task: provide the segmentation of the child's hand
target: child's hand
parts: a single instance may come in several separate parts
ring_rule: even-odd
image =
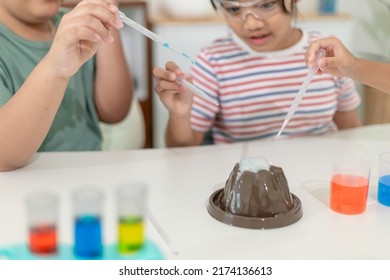
[[[101,42],[111,43],[113,40],[111,33],[112,28],[118,29],[123,26],[122,22],[117,18],[117,14],[118,8],[107,0],[83,0],[76,7],[67,14],[63,16],[62,20],[58,28],[51,48],[47,56],[55,75],[59,78],[67,79],[74,75],[84,63],[92,57],[96,53]]]
[[[305,55],[306,62],[309,67],[311,67],[314,61],[317,51],[322,48],[326,50],[326,57],[319,60],[318,65],[319,67],[318,74],[327,73],[338,77],[343,76],[349,76],[350,72],[354,65],[356,59],[337,38],[334,37],[330,38],[320,39],[313,42],[309,47]]]
[[[182,70],[173,62],[168,62],[166,65],[166,69],[160,68],[155,68],[153,71],[153,75],[156,80],[156,85],[155,89],[160,98],[164,105],[169,111],[171,115],[178,117],[185,117],[189,115],[192,106],[193,94],[183,86],[176,82],[177,76],[181,76],[188,80],[188,76],[182,72]]]

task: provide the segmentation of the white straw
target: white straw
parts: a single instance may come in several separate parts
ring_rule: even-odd
[[[326,52],[324,49],[320,49],[317,53],[312,67],[306,77],[304,81],[289,110],[286,117],[285,118],[284,122],[277,135],[277,137],[279,137],[287,124],[290,120],[294,114],[299,104],[302,99],[305,92],[306,92],[307,88],[313,77],[314,77],[318,70],[318,60],[326,56]]]
[[[153,216],[149,210],[147,209],[145,212],[146,215],[158,232],[165,242],[174,254],[177,255],[179,252],[174,244],[170,239],[157,221]]]
[[[218,106],[218,103],[217,103],[209,96],[204,92],[197,87],[186,80],[183,77],[179,76],[178,76],[176,80],[177,82],[181,84],[194,93],[195,93],[204,98],[207,99],[213,103]]]
[[[167,40],[166,40],[160,36],[151,31],[134,21],[127,17],[123,12],[119,11],[118,12],[118,17],[121,21],[140,33],[154,41],[154,42],[162,44],[164,48],[167,48],[191,61],[192,64],[195,64],[195,60],[193,59],[187,54],[171,46],[170,45]]]

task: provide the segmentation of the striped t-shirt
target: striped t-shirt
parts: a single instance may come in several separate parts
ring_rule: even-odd
[[[285,50],[262,53],[255,52],[237,37],[233,35],[227,38],[214,41],[211,45],[203,49],[197,57],[197,63],[191,68],[191,75],[195,84],[219,104],[218,107],[210,101],[195,95],[191,118],[192,128],[197,131],[205,132],[211,129],[214,143],[228,143],[261,139],[276,136],[283,123],[286,115],[308,72],[304,57],[305,52],[309,44],[321,36],[317,32],[303,32],[302,38],[297,44]],[[283,132],[283,136],[294,137],[303,135],[320,134],[338,130],[333,118],[336,111],[347,111],[354,110],[360,103],[360,98],[351,79],[345,77],[339,78],[326,74],[313,78],[297,110]]]

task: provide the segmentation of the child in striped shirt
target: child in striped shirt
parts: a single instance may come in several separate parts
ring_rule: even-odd
[[[259,0],[245,1],[211,0],[214,7],[224,15],[231,32],[230,36],[214,41],[210,46],[204,47],[197,57],[196,63],[192,68],[190,77],[186,74],[173,62],[168,62],[165,69],[155,67],[153,74],[156,80],[156,91],[164,105],[169,111],[169,119],[166,131],[166,146],[189,146],[201,144],[206,132],[211,130],[214,143],[229,143],[270,138],[276,136],[293,101],[308,72],[304,55],[309,44],[322,36],[314,32],[306,32],[292,26],[292,21],[296,12],[296,0]],[[355,110],[360,103],[360,98],[351,79],[344,77],[339,78],[325,74],[314,77],[295,114],[283,131],[282,137],[294,137],[306,135],[316,135],[359,126],[360,122]],[[179,75],[191,81],[219,105],[193,94],[175,81]]]

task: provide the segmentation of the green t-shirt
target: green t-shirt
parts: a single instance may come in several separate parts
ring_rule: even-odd
[[[70,81],[61,104],[51,127],[39,151],[69,151],[92,150],[100,150],[102,138],[99,126],[99,121],[94,103],[93,84],[95,76],[95,59],[93,58],[83,65]],[[0,107],[4,105],[18,90],[35,67],[47,53],[51,45],[51,42],[44,42],[30,41],[20,37],[12,32],[0,23]],[[54,23],[58,25],[66,10],[61,10],[59,14],[53,19]]]

